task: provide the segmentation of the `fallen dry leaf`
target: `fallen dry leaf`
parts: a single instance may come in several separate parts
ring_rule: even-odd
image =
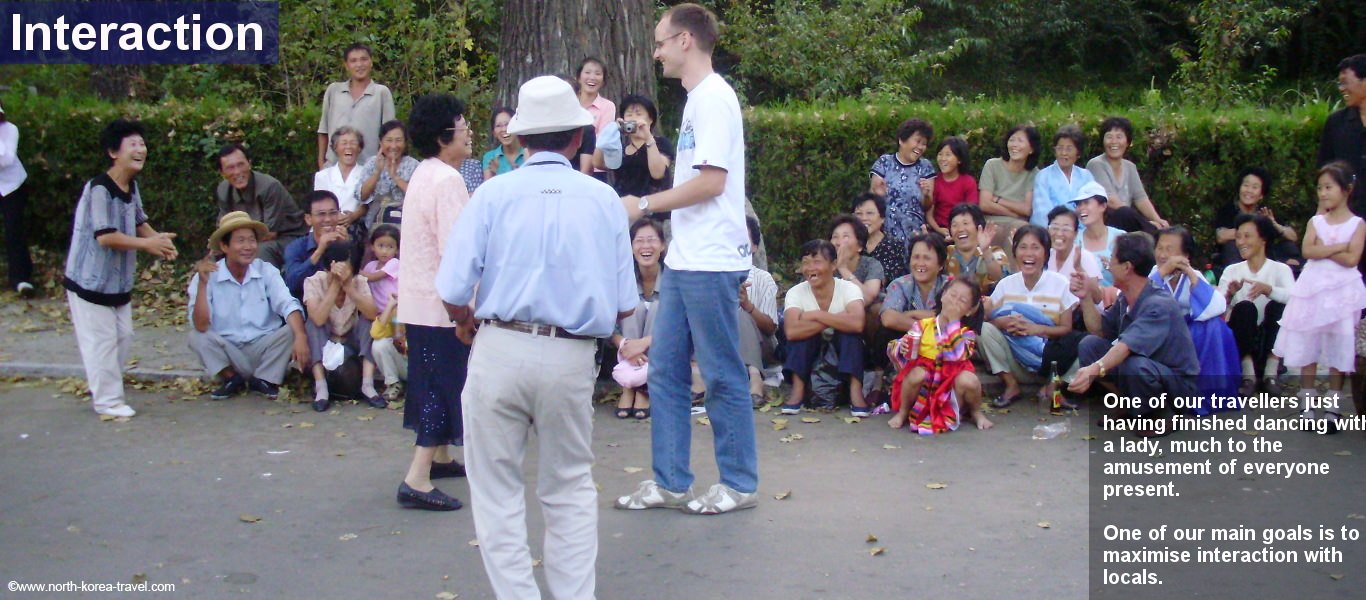
[[[112,415],[102,414],[99,417],[100,421],[105,422],[112,421],[116,418]]]
[[[304,421],[299,423],[299,427],[302,428],[311,428],[315,427],[315,424],[311,422]]]
[[[785,500],[791,497],[792,493],[790,490],[773,495],[775,500]]]
[[[871,534],[868,534],[866,539],[866,543],[875,543],[879,540],[878,539],[876,535],[869,533]]]
[[[540,567],[542,564],[542,560],[540,559],[533,559],[532,564],[533,568]]]
[[[630,466],[632,467],[626,467],[623,469],[626,473],[631,474],[642,472],[644,468]]]
[[[874,547],[869,552],[870,556],[879,556],[885,553],[885,547]]]
[[[1036,524],[1040,528],[1047,529],[1051,528],[1051,523],[1047,521],[1042,521]]]
[[[468,542],[468,546],[475,547],[479,547],[480,543],[478,539],[473,539]]]
[[[775,418],[771,420],[773,430],[780,431],[786,429],[788,425],[789,420],[785,418]]]
[[[1348,450],[1342,450],[1340,451],[1334,452],[1334,455],[1341,456],[1351,456],[1352,452]]]
[[[822,419],[815,417],[802,417],[800,421],[804,423],[811,424],[820,423]]]
[[[1342,574],[1330,574],[1330,578],[1331,578],[1336,581],[1342,579],[1346,576]]]
[[[246,523],[256,523],[261,521],[262,517],[256,515],[250,514],[242,514],[238,517],[240,521]]]
[[[358,536],[353,533],[342,534],[338,539],[341,541],[348,541],[356,539]]]
[[[886,450],[890,450],[901,449],[902,447],[898,445],[889,444],[885,444],[881,447]]]
[[[441,592],[436,595],[436,600],[455,600],[459,595],[449,592]]]
[[[1097,439],[1096,436],[1092,435],[1086,435],[1088,436],[1084,436],[1080,439],[1085,440],[1093,440]]]
[[[844,417],[843,420],[846,424],[855,424],[861,422],[862,419],[858,417]]]
[[[947,486],[947,484],[939,482],[933,482],[931,483],[927,483],[925,487],[935,490],[941,489],[945,489]]]
[[[362,421],[371,421],[374,419],[374,415],[362,415],[357,417],[357,420]]]
[[[763,413],[767,413],[771,411],[772,407],[771,405],[765,405],[759,409],[759,412]]]
[[[1254,431],[1244,431],[1243,433],[1250,436],[1256,436],[1260,435],[1260,432]]]
[[[699,425],[708,426],[710,425],[710,421],[709,417],[705,416],[700,416],[695,420]]]

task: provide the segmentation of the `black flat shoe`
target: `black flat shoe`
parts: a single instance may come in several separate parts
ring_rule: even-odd
[[[243,379],[241,375],[236,374],[226,380],[216,389],[210,393],[211,400],[224,400],[240,393],[247,387],[247,382]]]
[[[466,470],[464,465],[455,461],[445,463],[435,462],[432,463],[429,475],[430,479],[466,477]]]
[[[257,378],[252,378],[247,381],[247,388],[258,393],[269,399],[277,399],[279,392],[279,386]]]
[[[311,403],[311,407],[317,412],[324,412],[328,411],[331,405],[330,398],[324,398],[322,399],[316,399]]]
[[[463,506],[459,500],[444,493],[436,488],[426,493],[417,491],[404,482],[400,486],[397,493],[397,500],[401,507],[435,511],[452,511],[457,510]]]
[[[378,409],[382,409],[387,407],[387,401],[378,395],[366,396],[365,400],[370,407]]]

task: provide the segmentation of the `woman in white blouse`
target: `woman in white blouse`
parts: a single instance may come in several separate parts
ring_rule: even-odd
[[[337,196],[342,214],[337,224],[348,227],[353,223],[358,222],[362,223],[367,207],[357,201],[357,191],[361,182],[360,171],[357,164],[365,143],[363,135],[353,127],[344,126],[337,129],[330,138],[331,147],[337,158],[337,163],[318,172],[314,176],[314,191],[328,190]]]

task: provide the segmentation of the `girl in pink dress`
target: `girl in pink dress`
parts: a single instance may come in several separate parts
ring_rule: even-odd
[[[1302,401],[1314,395],[1314,383],[1318,364],[1330,366],[1329,384],[1333,391],[1323,404],[1329,432],[1335,432],[1338,413],[1337,401],[1343,386],[1343,373],[1353,372],[1355,364],[1354,333],[1362,309],[1366,307],[1366,288],[1356,267],[1361,257],[1366,234],[1362,219],[1352,214],[1347,205],[1355,180],[1351,167],[1341,160],[1322,167],[1317,174],[1318,214],[1310,220],[1303,244],[1303,255],[1307,261],[1298,280],[1293,284],[1273,351],[1288,368],[1300,368],[1300,397]],[[1315,408],[1305,402],[1301,417],[1315,419]]]

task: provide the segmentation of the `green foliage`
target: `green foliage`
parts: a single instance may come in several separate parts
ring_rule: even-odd
[[[748,99],[755,104],[780,99],[827,100],[858,96],[871,89],[888,89],[909,92],[908,84],[924,73],[942,71],[948,63],[981,39],[955,39],[928,48],[915,29],[923,13],[900,0],[777,0],[771,3],[733,2],[725,13],[729,23],[722,41],[728,51],[741,58],[734,73]]]
[[[1264,55],[1268,49],[1280,46],[1290,38],[1293,25],[1317,4],[1317,0],[1202,0],[1193,9],[1191,15],[1195,32],[1195,50],[1175,45],[1171,51],[1179,63],[1176,82],[1187,103],[1202,103],[1215,106],[1236,102],[1261,101],[1277,74],[1276,68],[1266,65],[1249,69],[1250,60]]]
[[[1062,124],[1079,123],[1090,138],[1086,160],[1099,153],[1099,123],[1109,115],[1124,115],[1134,122],[1136,139],[1129,153],[1160,213],[1171,222],[1188,224],[1197,237],[1208,243],[1212,237],[1211,221],[1215,210],[1236,198],[1235,175],[1245,166],[1260,165],[1269,169],[1278,180],[1269,202],[1280,219],[1301,228],[1315,209],[1312,176],[1319,137],[1330,106],[1322,103],[1285,110],[1242,108],[1230,110],[1192,109],[1179,111],[1155,107],[1115,107],[1085,98],[1065,103],[1023,101],[934,104],[868,104],[852,101],[817,106],[794,104],[776,108],[751,108],[746,111],[748,193],[763,222],[770,253],[781,265],[792,261],[799,244],[822,235],[827,219],[848,209],[849,200],[868,187],[868,169],[878,156],[895,150],[895,129],[900,122],[913,116],[929,120],[937,136],[927,153],[932,155],[938,141],[951,134],[964,137],[971,147],[971,174],[977,175],[986,159],[1002,154],[1001,137],[1012,125],[1028,121],[1037,127],[1046,141]],[[1052,162],[1051,151],[1046,150],[1040,168]]]
[[[260,105],[237,105],[211,99],[189,104],[172,99],[158,105],[127,104],[115,106],[106,103],[45,98],[32,95],[12,95],[4,102],[7,113],[21,130],[19,154],[28,172],[30,242],[46,249],[64,251],[69,242],[72,215],[84,183],[108,168],[108,161],[98,146],[98,133],[105,123],[119,117],[140,119],[147,130],[148,163],[138,182],[147,212],[155,228],[178,233],[177,245],[185,256],[199,258],[217,215],[212,192],[221,178],[212,159],[220,145],[228,141],[247,141],[256,169],[275,175],[299,198],[312,187],[315,139],[311,134],[319,118],[317,106],[281,111]]]

